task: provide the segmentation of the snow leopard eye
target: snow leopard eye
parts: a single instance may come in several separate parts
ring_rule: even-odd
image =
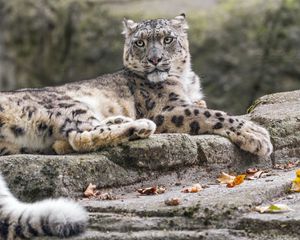
[[[172,42],[174,38],[172,37],[165,37],[164,40],[164,44],[170,44]]]
[[[137,40],[135,43],[136,46],[140,47],[144,47],[145,45],[144,41],[140,40]]]

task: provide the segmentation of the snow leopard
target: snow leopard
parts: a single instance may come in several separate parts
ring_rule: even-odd
[[[121,71],[100,76],[94,79],[79,81],[55,87],[35,88],[30,88],[0,93],[0,154],[4,155],[21,153],[64,154],[75,152],[81,153],[95,151],[108,146],[113,146],[130,140],[147,138],[154,133],[185,133],[193,135],[206,134],[216,134],[228,138],[235,144],[244,150],[260,156],[267,156],[273,151],[268,130],[250,121],[237,117],[230,116],[223,111],[208,109],[196,103],[203,96],[197,75],[191,70],[191,59],[187,34],[188,25],[184,14],[171,19],[163,19],[145,20],[140,22],[124,19],[124,32],[125,40],[123,58],[124,67]]]
[[[188,27],[185,14],[169,19],[154,19],[137,22],[124,18],[124,36],[123,69],[115,73],[103,75],[93,79],[69,83],[60,86],[39,88],[29,88],[10,91],[0,93],[0,155],[32,153],[45,154],[55,154],[86,153],[121,144],[128,141],[147,138],[154,134],[167,133],[183,133],[192,135],[209,134],[215,134],[227,138],[243,150],[259,156],[265,157],[271,155],[273,148],[268,131],[257,124],[237,116],[231,116],[223,111],[206,108],[198,77],[191,68],[191,58],[187,33]],[[86,220],[86,215],[80,207],[64,200],[47,200],[32,205],[19,202],[11,194],[0,178],[1,234],[5,237],[20,235],[27,237],[40,234],[66,236],[83,231]]]

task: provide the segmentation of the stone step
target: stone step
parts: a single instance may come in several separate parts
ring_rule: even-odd
[[[275,240],[284,239],[291,240],[298,239],[299,233],[298,229],[300,217],[297,215],[300,209],[300,195],[286,195],[295,176],[295,170],[288,171],[274,171],[273,175],[253,181],[247,181],[241,185],[234,188],[227,188],[223,185],[213,185],[199,193],[185,194],[180,192],[181,187],[174,187],[164,194],[160,195],[137,197],[135,193],[124,194],[123,199],[108,201],[80,201],[85,206],[90,210],[90,231],[76,239],[80,240],[95,239],[205,239],[269,239],[270,235]],[[274,200],[286,203],[297,211],[282,214],[260,214],[253,211],[253,207]],[[175,196],[183,199],[182,205],[171,207],[163,205],[164,199]],[[269,231],[268,236],[265,231]]]
[[[172,186],[163,194],[147,196],[141,196],[136,192],[124,193],[120,199],[107,201],[91,200],[83,200],[79,202],[84,206],[92,213],[108,213],[121,214],[117,217],[128,214],[133,214],[130,216],[149,217],[195,217],[199,218],[208,217],[213,218],[214,213],[223,217],[221,213],[226,213],[230,210],[248,211],[253,206],[259,205],[264,202],[286,194],[295,175],[294,169],[286,172],[282,171],[273,171],[269,176],[251,181],[247,180],[242,184],[233,188],[227,188],[226,185],[212,184],[200,192],[187,194],[181,192],[182,186]],[[171,198],[176,197],[180,198],[183,202],[179,206],[171,207],[164,204],[165,199]],[[200,181],[201,184],[205,185],[205,180]]]
[[[175,174],[179,176],[191,167],[199,167],[197,175],[202,176],[204,172],[213,171],[212,175],[216,176],[222,170],[230,169],[232,171],[236,170],[241,171],[251,166],[271,166],[271,159],[262,159],[247,153],[240,150],[227,139],[219,136],[206,135],[193,137],[185,134],[157,134],[148,139],[135,141],[111,148],[104,149],[96,153],[78,155],[78,154],[61,156],[53,155],[19,155],[5,156],[1,157],[0,168],[15,195],[26,201],[31,201],[48,197],[56,197],[65,196],[76,197],[81,196],[84,190],[90,182],[96,184],[98,188],[121,187],[144,181],[148,181],[163,176]]]
[[[248,118],[262,125],[268,129],[270,133],[272,142],[274,146],[274,153],[272,157],[274,162],[277,162],[289,160],[300,157],[300,90],[295,91],[276,93],[264,96],[256,100],[254,104],[255,108],[248,116]]]
[[[89,227],[95,230],[103,232],[128,232],[157,230],[161,230],[165,229],[177,231],[184,230],[197,230],[204,226],[200,222],[191,218],[174,216],[172,217],[143,217],[132,214],[98,213],[91,213]]]
[[[243,237],[244,233],[241,231],[237,231],[225,229],[213,229],[215,230],[193,231],[171,231],[167,230],[157,231],[150,231],[128,232],[124,233],[116,232],[100,232],[91,230],[84,234],[78,237],[73,238],[71,239],[78,240],[188,240],[197,240],[201,239],[216,240],[243,240],[247,239]],[[38,238],[39,240],[44,238]],[[55,237],[53,240],[57,240]]]
[[[296,193],[277,199],[273,203],[277,203],[286,204],[293,210],[278,214],[266,213],[262,214],[255,212],[253,212],[243,215],[236,228],[239,229],[247,229],[250,231],[254,231],[261,234],[263,233],[270,232],[280,234],[287,234],[291,235],[300,236],[300,227],[299,229],[300,223],[300,193]],[[266,202],[266,204],[270,204],[270,202]]]

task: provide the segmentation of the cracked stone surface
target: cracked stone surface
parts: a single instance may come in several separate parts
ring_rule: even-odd
[[[300,206],[300,194],[287,194],[291,185],[291,181],[295,176],[295,169],[287,171],[273,170],[268,176],[252,181],[248,181],[234,188],[228,188],[224,185],[210,183],[203,191],[196,193],[182,193],[181,190],[184,185],[178,186],[174,183],[169,186],[166,193],[152,196],[140,196],[136,191],[129,192],[119,195],[119,199],[110,201],[80,200],[79,202],[89,210],[90,214],[89,231],[81,236],[74,238],[78,240],[93,239],[204,239],[271,239],[298,239],[300,231],[298,227],[300,222],[299,214]],[[263,204],[272,203],[270,202],[287,204],[296,211],[280,214],[260,214],[253,211],[253,207]],[[163,201],[171,197],[181,198],[181,204],[177,206],[166,206]]]
[[[192,136],[184,134],[165,134],[155,135],[148,139],[130,142],[113,148],[109,148],[90,154],[58,156],[20,155],[1,157],[0,168],[14,194],[27,202],[48,197],[68,196],[76,199],[90,211],[89,231],[83,235],[73,239],[81,240],[88,239],[125,239],[230,239],[299,239],[300,195],[289,193],[291,181],[295,176],[295,169],[283,170],[273,170],[274,164],[300,161],[300,91],[284,93],[279,93],[265,96],[257,100],[251,113],[244,116],[268,128],[274,145],[274,153],[268,158],[259,158],[240,150],[224,137],[210,135]],[[269,176],[253,181],[247,181],[238,187],[230,188],[216,183],[216,178],[221,171],[240,173],[251,167],[255,167],[269,171]],[[110,201],[81,200],[84,190],[90,182],[96,184],[98,189],[104,192],[112,192],[119,199]],[[260,214],[253,211],[254,206],[272,202],[286,203],[296,211],[282,214]],[[135,189],[163,184],[168,190],[164,194],[152,196],[139,196]],[[202,192],[191,194],[181,193],[181,189],[194,183],[199,183],[205,187]],[[171,207],[164,204],[165,199],[176,196],[181,199],[181,205]]]
[[[90,182],[96,184],[98,188],[107,188],[124,186],[128,186],[143,181],[150,181],[154,179],[165,177],[164,183],[170,181],[170,176],[174,181],[185,180],[190,180],[198,176],[204,176],[207,172],[214,171],[214,175],[219,174],[219,170],[233,171],[242,169],[246,169],[251,166],[271,166],[271,160],[259,158],[240,150],[228,140],[222,137],[209,135],[193,137],[185,134],[162,134],[160,135],[155,135],[148,139],[130,142],[117,147],[106,149],[97,153],[61,156],[51,155],[44,156],[40,155],[21,155],[5,156],[1,157],[0,168],[14,193],[22,199],[31,201],[47,197],[69,196],[74,197],[82,195],[83,191]],[[199,169],[197,174],[192,169]]]
[[[275,147],[275,151],[272,157],[278,161],[284,160],[290,158],[299,158],[300,154],[300,91],[292,91],[290,92],[285,92],[268,95],[262,97],[257,100],[256,103],[257,104],[253,112],[251,112],[250,117],[253,121],[255,121],[264,126],[268,129],[270,133],[272,138],[272,142]]]

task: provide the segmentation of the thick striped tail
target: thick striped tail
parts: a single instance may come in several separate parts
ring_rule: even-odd
[[[8,239],[8,240],[21,238],[30,239],[36,236],[56,236],[62,238],[73,236],[84,232],[88,221],[88,216],[84,208],[72,201],[63,198],[57,199],[49,199],[37,202],[31,204],[18,201],[10,192],[6,185],[6,184],[1,175],[0,176],[0,239]]]

